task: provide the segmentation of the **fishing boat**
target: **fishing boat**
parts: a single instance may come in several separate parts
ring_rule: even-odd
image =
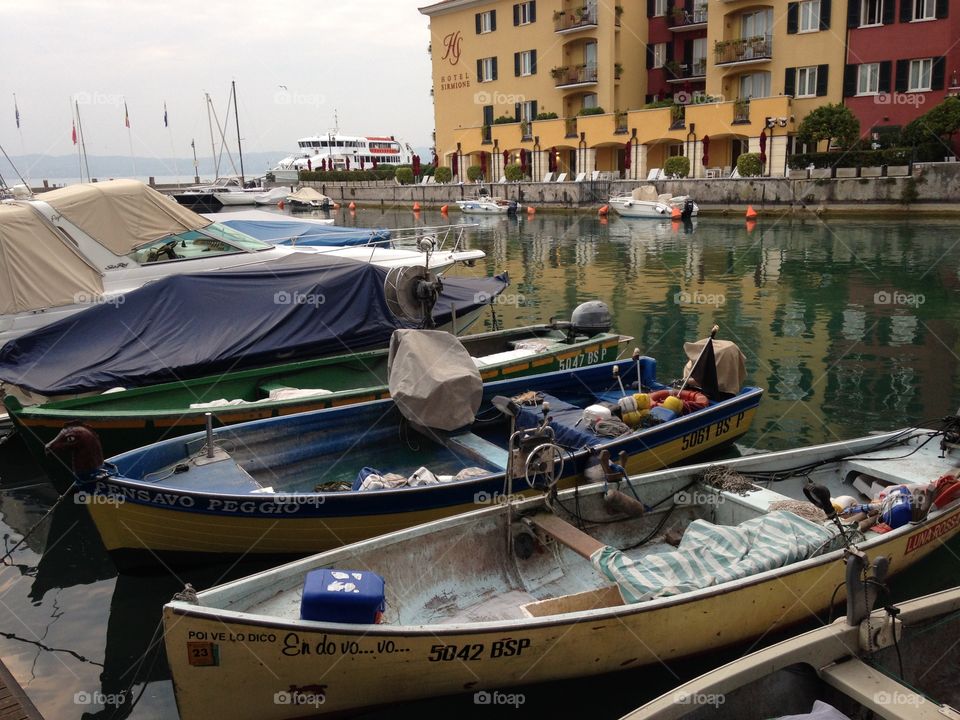
[[[619,215],[626,218],[668,218],[676,216],[683,219],[697,216],[699,211],[697,204],[688,196],[673,196],[668,193],[664,194],[658,194],[656,188],[650,184],[633,189],[632,194],[612,197],[608,200],[607,205]]]
[[[741,720],[745,718],[775,718],[787,716],[792,720],[848,720],[865,717],[880,717],[892,720],[936,720],[960,717],[960,701],[952,656],[960,629],[960,588],[953,588],[877,610],[862,619],[857,615],[839,619],[831,624],[755,652],[689,681],[625,716],[622,720]]]
[[[72,451],[80,488],[96,500],[88,506],[106,547],[120,567],[167,558],[172,562],[204,560],[204,555],[269,554],[302,555],[470,509],[504,493],[507,486],[532,493],[547,466],[565,486],[597,471],[600,452],[624,453],[621,464],[635,472],[659,468],[727,445],[748,431],[763,392],[759,388],[738,385],[734,392],[717,391],[715,401],[689,389],[679,393],[689,404],[656,379],[656,360],[646,357],[573,368],[580,355],[562,361],[560,371],[483,384],[479,369],[457,340],[447,333],[400,330],[392,338],[388,399],[249,422],[187,435],[112,457],[100,472],[102,453],[91,448],[77,456],[78,443],[93,446],[94,433],[85,427],[67,426],[47,447],[52,451]],[[495,408],[500,396],[516,397],[509,420]],[[651,393],[664,400],[644,413],[637,404],[652,404]],[[520,454],[514,453],[511,438],[524,435]],[[611,412],[623,404],[623,420],[615,420]],[[644,393],[626,389],[639,378]]]
[[[342,134],[336,129],[329,133],[299,138],[297,152],[280,160],[271,172],[278,181],[298,181],[300,171],[317,170],[341,170],[375,168],[378,164],[409,165],[413,162],[414,152],[409,145],[390,136],[355,136]]]
[[[499,215],[514,214],[523,208],[515,201],[490,196],[486,189],[481,187],[476,198],[455,201],[462,212],[467,214],[488,215]]]
[[[0,274],[7,279],[0,286],[0,344],[94,306],[123,304],[123,295],[147,283],[176,274],[240,268],[304,253],[337,254],[387,267],[424,263],[425,255],[419,248],[403,249],[375,246],[362,252],[354,248],[322,248],[278,246],[263,242],[183,208],[143,183],[130,180],[117,180],[66,187],[40,194],[34,199],[0,204]],[[430,267],[438,271],[459,262],[473,262],[485,256],[482,251],[465,248],[459,235],[453,248],[436,242],[431,246]]]
[[[341,713],[414,699],[468,692],[487,704],[491,694],[510,695],[510,687],[636,668],[712,651],[803,622],[846,598],[844,579],[849,563],[862,556],[885,559],[890,576],[911,566],[960,531],[955,419],[949,432],[908,429],[823,445],[703,464],[627,478],[611,466],[606,481],[517,501],[505,485],[491,506],[320,554],[198,593],[189,588],[164,607],[165,645],[181,719],[192,720],[218,713],[237,718],[291,718],[311,714]],[[896,527],[845,522],[833,510],[833,500],[858,493],[856,481],[915,490],[928,504],[908,504],[909,521],[899,525],[901,505],[880,512]],[[872,578],[878,569],[861,565]],[[822,512],[824,498],[833,517]]]
[[[225,426],[247,421],[352,404],[389,397],[387,382],[387,348],[285,363],[151,385],[73,399],[25,407],[12,395],[3,399],[28,448],[41,465],[49,460],[43,446],[57,435],[66,422],[79,421],[96,432],[106,455],[116,454],[205,428],[205,414],[211,412],[216,426]],[[609,313],[601,303],[591,302],[577,307],[569,322],[559,322],[462,336],[459,340],[477,365],[484,382],[554,371],[565,365],[577,367],[616,360],[621,346],[632,338],[610,332]]]

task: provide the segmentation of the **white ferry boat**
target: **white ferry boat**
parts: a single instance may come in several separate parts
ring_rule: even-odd
[[[325,168],[329,170],[370,169],[379,164],[406,165],[413,163],[413,150],[410,145],[396,139],[392,136],[353,136],[332,132],[321,135],[316,135],[299,139],[297,152],[279,161],[272,171],[277,181],[296,180],[298,170],[319,170]]]

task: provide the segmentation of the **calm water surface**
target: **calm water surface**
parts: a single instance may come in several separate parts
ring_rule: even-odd
[[[552,316],[567,317],[579,302],[601,298],[611,307],[617,331],[635,337],[631,345],[658,359],[660,379],[680,376],[684,361],[682,343],[704,337],[713,323],[720,325],[719,337],[735,341],[746,355],[750,382],[766,389],[755,423],[741,447],[772,450],[845,438],[936,419],[957,409],[959,402],[960,307],[955,300],[960,279],[960,241],[953,223],[942,221],[869,221],[769,220],[749,230],[742,221],[704,218],[687,227],[658,222],[542,214],[529,218],[480,218],[468,241],[488,254],[484,264],[456,272],[472,275],[508,271],[513,282],[495,308],[497,320],[507,326],[542,322]],[[198,589],[263,568],[251,563],[178,573],[117,577],[82,506],[65,503],[36,529],[0,574],[0,654],[47,718],[176,718],[176,708],[162,652],[146,653],[156,630],[162,604],[188,580]],[[735,655],[730,651],[698,661],[523,689],[527,701],[517,714],[586,713],[598,718],[614,718],[692,675]],[[50,509],[57,496],[14,439],[0,449],[0,529],[9,547]],[[960,543],[953,543],[896,580],[895,598],[915,596],[960,582]],[[514,709],[475,706],[469,696],[416,703],[411,710],[475,717],[512,716]],[[413,213],[363,211],[334,214],[339,225],[402,227],[414,223]],[[419,224],[446,224],[440,213],[422,213]],[[473,330],[490,329],[493,320],[487,315]]]

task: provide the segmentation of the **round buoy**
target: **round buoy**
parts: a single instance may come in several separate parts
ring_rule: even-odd
[[[351,201],[348,207],[350,210],[354,210],[356,209],[356,205],[355,202]]]
[[[421,209],[420,204],[417,202],[415,202],[413,206],[413,211],[415,212],[419,212]]]
[[[675,396],[669,396],[662,403],[663,407],[677,414],[682,414],[684,408],[683,401],[679,398]]]
[[[609,211],[609,207],[608,205],[604,205],[599,208],[598,213],[601,216],[605,216],[607,215]]]
[[[445,215],[448,213],[448,205],[443,205],[440,210],[441,213]]]
[[[682,212],[679,207],[673,205],[671,212],[671,219],[680,219],[682,216]]]
[[[749,220],[752,219],[756,219],[758,215],[756,211],[753,209],[752,205],[749,205],[746,211],[745,217]]]
[[[285,207],[285,202],[282,200],[280,200],[277,205],[277,207],[281,210],[283,210]]]

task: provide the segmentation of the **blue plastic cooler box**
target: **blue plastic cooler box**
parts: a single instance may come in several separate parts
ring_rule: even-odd
[[[306,576],[301,603],[301,619],[319,621],[370,624],[379,622],[381,614],[385,609],[385,592],[384,579],[377,574],[367,571],[328,569],[311,570]]]

